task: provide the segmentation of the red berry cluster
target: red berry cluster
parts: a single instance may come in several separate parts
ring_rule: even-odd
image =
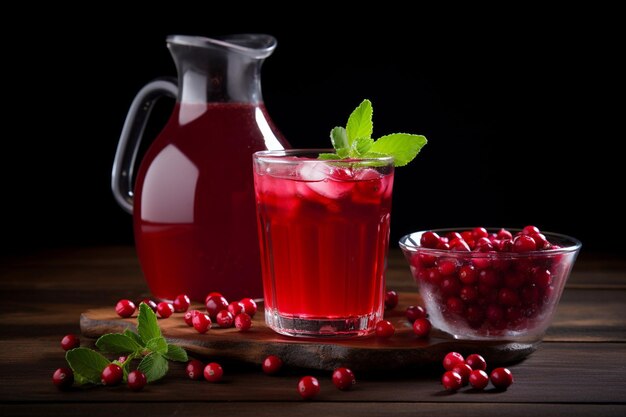
[[[252,324],[252,318],[255,314],[257,310],[256,302],[250,298],[245,298],[239,301],[229,303],[221,293],[215,292],[211,292],[205,299],[206,313],[195,310],[187,311],[184,316],[185,323],[190,326],[194,327],[199,333],[206,333],[211,327],[212,322],[216,322],[220,328],[228,328],[234,325],[238,330],[243,332],[248,330]]]
[[[414,334],[420,338],[426,338],[429,336],[432,326],[423,307],[419,306],[409,306],[406,311],[406,316],[409,322],[412,323],[412,327]],[[395,333],[395,327],[389,320],[381,320],[376,323],[375,330],[376,336],[380,338],[391,338]],[[396,291],[391,290],[386,292],[385,301],[385,307],[390,310],[396,307],[398,303],[398,295]]]
[[[497,368],[493,370],[489,377],[486,372],[487,364],[484,358],[478,354],[471,354],[465,359],[459,352],[450,352],[443,358],[443,366],[446,371],[442,376],[441,381],[445,389],[449,391],[456,391],[469,384],[475,389],[482,390],[487,387],[490,379],[496,389],[506,390],[513,382],[513,374],[506,368]]]
[[[564,272],[559,266],[560,258],[552,253],[540,253],[549,249],[556,249],[536,227],[528,226],[514,235],[504,228],[496,233],[488,233],[485,228],[480,227],[460,232],[451,232],[442,237],[431,231],[422,234],[420,244],[425,250],[418,250],[410,259],[413,273],[416,279],[429,293],[431,299],[446,320],[457,324],[463,321],[475,332],[482,335],[501,334],[504,330],[519,331],[533,327],[542,320],[535,321],[554,300],[553,294],[555,287],[562,279]],[[521,257],[515,254],[534,251],[533,256]],[[429,249],[437,249],[438,253],[429,253]]]

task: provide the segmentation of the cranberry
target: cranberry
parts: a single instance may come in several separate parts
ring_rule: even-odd
[[[475,242],[475,246],[474,250],[478,252],[482,252],[482,253],[494,251],[494,247],[492,242],[486,237],[482,237]]]
[[[148,298],[143,298],[138,304],[144,303],[145,304],[149,307],[156,313],[157,311],[157,304],[152,300]]]
[[[413,330],[414,334],[420,338],[424,338],[428,337],[431,331],[432,327],[431,322],[426,318],[417,318],[413,323]]]
[[[226,310],[222,310],[217,314],[216,319],[218,325],[222,328],[227,328],[232,327],[234,322],[234,318],[230,312]]]
[[[210,328],[211,324],[211,318],[206,314],[200,312],[194,316],[192,320],[193,327],[200,333],[203,334],[207,332]]]
[[[489,378],[487,374],[484,370],[476,369],[470,373],[469,382],[473,388],[481,390],[485,388],[488,384]]]
[[[449,311],[455,314],[462,315],[465,310],[465,305],[463,301],[459,298],[454,296],[450,297],[446,300],[446,306]]]
[[[446,237],[450,242],[455,239],[459,239],[461,240],[463,239],[462,235],[458,232],[450,232],[446,234]]]
[[[189,378],[193,380],[200,380],[203,376],[204,365],[200,360],[192,359],[187,363],[186,368],[186,373]]]
[[[425,318],[427,316],[426,312],[424,308],[420,306],[409,306],[406,311],[406,316],[409,322],[413,323],[416,320],[421,318]]]
[[[507,230],[502,228],[499,232],[498,230],[497,237],[500,241],[501,240],[507,239],[512,240],[513,237],[511,233]]]
[[[277,356],[273,355],[268,355],[264,360],[262,364],[262,368],[263,372],[269,375],[275,374],[279,372],[282,367],[283,363],[282,359]]]
[[[228,309],[228,302],[223,296],[219,295],[209,295],[206,299],[206,303],[205,303],[207,311],[211,319],[214,320],[216,319],[216,316],[219,311]]]
[[[457,263],[453,260],[443,260],[438,263],[438,270],[440,274],[444,276],[448,276],[454,274],[456,271]]]
[[[147,379],[144,373],[138,370],[135,370],[128,373],[127,380],[128,385],[131,390],[136,391],[140,391],[147,383]]]
[[[464,358],[460,353],[456,352],[450,352],[444,357],[443,362],[443,366],[447,371],[451,371],[455,366],[466,363],[465,362]]]
[[[131,301],[127,299],[123,299],[119,301],[118,302],[115,308],[116,312],[120,317],[125,318],[131,317],[134,313],[136,309],[136,308],[135,304]]]
[[[478,354],[471,354],[466,358],[465,363],[468,365],[474,370],[486,370],[487,366],[485,359],[480,355]]]
[[[472,261],[472,265],[479,269],[483,270],[491,267],[492,263],[492,261],[490,258],[479,256],[472,258],[471,263]]]
[[[245,313],[241,313],[236,316],[234,322],[235,322],[235,326],[239,331],[244,332],[248,330],[249,330],[252,325],[251,317],[246,313],[244,312]]]
[[[418,257],[418,265],[420,265],[424,267],[430,267],[434,265],[436,261],[437,257],[433,255],[423,253],[419,253],[417,259]]]
[[[183,317],[186,324],[191,327],[193,326],[193,319],[197,314],[201,314],[202,313],[197,310],[188,310],[184,315]]]
[[[163,318],[167,318],[171,316],[174,312],[174,307],[172,304],[165,302],[160,302],[157,306],[157,311],[159,316]]]
[[[468,245],[470,241],[474,241],[475,239],[472,231],[470,230],[466,231],[464,231],[460,233],[462,239],[468,243]]]
[[[113,363],[106,366],[103,370],[101,374],[101,381],[103,385],[116,385],[120,383],[123,378],[123,373],[122,368],[118,365]]]
[[[433,267],[426,270],[426,280],[434,285],[439,285],[440,279],[441,281],[441,276],[438,270],[438,269]]]
[[[454,239],[450,241],[450,247],[452,251],[455,251],[470,252],[471,250],[468,244],[462,239]]]
[[[513,240],[511,239],[503,239],[496,245],[496,249],[500,252],[509,252],[513,251]]]
[[[492,383],[496,388],[501,389],[507,389],[513,382],[513,376],[511,372],[506,368],[497,368],[492,371],[490,375],[490,379]]]
[[[465,284],[472,284],[476,282],[478,278],[478,275],[475,268],[471,265],[465,265],[460,268],[458,275],[459,279]]]
[[[545,288],[551,285],[551,273],[549,270],[542,268],[538,268],[533,270],[532,282],[539,288]]]
[[[517,293],[513,290],[508,288],[501,288],[498,293],[498,302],[505,306],[513,306],[517,305],[519,301],[519,297]]]
[[[524,235],[531,235],[529,236],[535,235],[540,233],[540,231],[537,227],[530,225],[528,225],[523,228],[521,233]]]
[[[397,292],[393,290],[390,290],[385,292],[385,309],[391,310],[392,309],[396,307],[398,303],[398,296]]]
[[[426,231],[428,232],[423,233],[420,239],[420,243],[422,247],[431,248],[436,248],[436,247],[440,241],[440,237],[437,233],[430,231]]]
[[[441,282],[440,286],[441,292],[445,295],[455,295],[459,294],[460,290],[461,290],[462,286],[461,282],[455,277],[445,277]]]
[[[474,240],[478,240],[480,238],[486,238],[490,235],[489,234],[485,228],[481,227],[477,227],[472,230],[472,233]]]
[[[251,298],[244,298],[239,301],[244,307],[244,310],[246,314],[247,314],[252,318],[256,314],[258,307],[257,308],[257,303]]]
[[[238,302],[233,301],[235,302],[231,302],[228,306],[228,311],[235,317],[242,312],[244,312],[245,308],[243,304],[242,303],[237,301]]]
[[[174,299],[173,303],[174,311],[177,312],[186,312],[188,309],[190,305],[190,300],[188,296],[184,294],[180,294]]]
[[[521,253],[536,250],[537,246],[535,240],[531,236],[527,235],[519,235],[514,238],[512,251],[514,252]]]
[[[62,338],[61,343],[61,347],[66,351],[76,348],[80,346],[80,342],[79,337],[73,334],[67,334]]]
[[[441,241],[440,241],[436,248],[436,249],[443,250],[450,250],[450,246],[449,243]]]
[[[395,328],[391,322],[386,320],[382,320],[377,322],[375,328],[375,332],[376,336],[383,338],[389,338],[394,335],[395,332]]]
[[[457,372],[451,371],[446,371],[443,375],[441,381],[445,389],[449,391],[455,391],[461,388],[463,384],[462,383],[462,378]]]
[[[478,292],[475,286],[465,285],[467,286],[462,287],[459,294],[460,299],[468,303],[476,301],[478,297]]]
[[[457,373],[461,376],[462,380],[462,385],[464,386],[468,384],[469,382],[469,378],[472,371],[472,369],[469,365],[465,364],[459,364],[455,366],[454,366],[452,370],[452,371]]]
[[[53,374],[52,380],[54,385],[58,387],[59,389],[63,389],[71,387],[74,381],[74,375],[72,370],[68,368],[62,367],[64,368],[58,368]]]
[[[222,379],[223,373],[223,369],[220,364],[213,362],[208,364],[207,364],[205,368],[203,373],[206,380],[210,382],[218,382]]]
[[[546,237],[541,233],[536,233],[538,234],[531,235],[535,241],[536,242],[537,250],[541,250],[548,249],[550,248],[550,244]]]
[[[335,370],[332,375],[332,379],[333,383],[338,389],[343,390],[347,390],[351,388],[356,382],[355,376],[351,370],[347,368],[342,367]]]
[[[498,287],[500,284],[500,278],[499,273],[491,269],[484,269],[479,272],[479,283],[492,287]]]
[[[299,381],[297,387],[298,392],[302,398],[307,399],[311,399],[316,396],[320,392],[320,388],[318,380],[314,377],[310,376],[303,376]]]

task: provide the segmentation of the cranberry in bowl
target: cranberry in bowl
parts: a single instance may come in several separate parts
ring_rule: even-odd
[[[533,343],[540,341],[551,322],[563,290],[581,246],[579,241],[571,237],[555,233],[545,233],[533,226],[528,226],[523,229],[487,229],[480,227],[473,228],[441,229],[417,232],[401,237],[399,244],[410,265],[411,272],[417,284],[433,325],[458,339],[481,340],[508,340]]]

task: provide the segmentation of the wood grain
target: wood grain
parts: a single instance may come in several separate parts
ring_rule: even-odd
[[[288,367],[277,377],[263,375],[253,357],[244,362],[211,355],[207,358],[222,360],[226,374],[224,382],[217,385],[185,378],[183,364],[172,364],[170,372],[162,382],[148,385],[143,392],[133,393],[123,386],[109,388],[95,387],[60,392],[50,382],[52,371],[66,363],[59,342],[64,333],[79,332],[79,315],[88,309],[111,308],[120,297],[137,299],[148,293],[133,248],[117,247],[49,251],[0,261],[0,351],[0,415],[109,415],[122,412],[143,415],[191,415],[211,413],[270,415],[354,415],[365,416],[386,414],[399,416],[420,414],[444,416],[463,414],[469,416],[583,415],[626,415],[626,313],[626,260],[582,254],[567,285],[553,324],[539,348],[524,360],[508,365],[516,377],[514,385],[505,392],[463,390],[453,395],[441,391],[439,366],[401,369],[375,373],[358,372],[355,390],[342,393],[331,385],[329,371]],[[392,252],[389,262],[388,283],[394,289],[415,292],[416,288],[400,252]],[[297,381],[304,373],[317,375],[323,390],[315,402],[302,402],[295,391]],[[91,346],[94,340],[82,337],[83,346]]]

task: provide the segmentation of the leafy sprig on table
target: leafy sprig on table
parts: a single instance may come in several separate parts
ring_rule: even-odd
[[[74,374],[75,384],[80,385],[88,383],[101,384],[101,374],[104,368],[112,363],[119,365],[123,371],[125,381],[131,362],[135,359],[142,358],[137,369],[144,373],[149,383],[165,377],[168,371],[168,360],[183,362],[188,360],[186,351],[181,347],[168,343],[162,335],[155,312],[147,305],[141,302],[139,309],[137,332],[127,329],[122,333],[112,333],[101,336],[96,342],[97,348],[106,353],[123,355],[127,358],[122,362],[118,360],[111,361],[97,351],[83,347],[72,349],[66,353],[66,359]]]

